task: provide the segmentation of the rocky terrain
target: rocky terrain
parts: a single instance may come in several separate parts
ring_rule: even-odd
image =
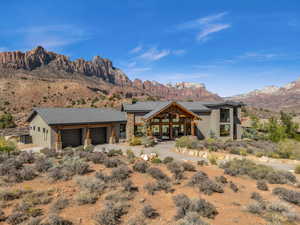
[[[268,86],[260,90],[255,90],[246,94],[238,95],[226,99],[242,101],[249,105],[257,108],[261,108],[268,109],[274,111],[278,111],[282,110],[299,113],[300,111],[300,80],[289,83],[282,87],[272,86]]]
[[[16,116],[18,124],[22,123],[25,116],[33,107],[42,106],[79,107],[96,107],[105,106],[118,107],[123,102],[130,102],[134,98],[141,100],[153,99],[168,100],[166,99],[183,100],[200,100],[207,101],[222,100],[219,96],[208,91],[203,84],[183,83],[179,83],[175,85],[166,85],[153,81],[130,80],[120,69],[115,68],[110,60],[96,56],[91,61],[87,61],[83,59],[78,59],[71,61],[67,56],[48,51],[40,46],[30,51],[24,52],[17,51],[13,52],[4,52],[0,53],[0,111],[10,112]]]

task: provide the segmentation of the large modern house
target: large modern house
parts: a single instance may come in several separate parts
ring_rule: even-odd
[[[112,143],[118,142],[120,138],[129,140],[134,136],[152,136],[162,140],[171,140],[183,136],[190,135],[198,137],[200,139],[212,138],[229,139],[240,139],[242,131],[240,119],[243,103],[227,101],[223,102],[179,102],[175,101],[153,102],[139,102],[132,104],[123,104],[121,111],[111,109],[89,108],[35,108],[30,115],[27,120],[30,124],[30,132],[33,144],[44,147],[60,149],[70,146],[74,147],[81,145]]]

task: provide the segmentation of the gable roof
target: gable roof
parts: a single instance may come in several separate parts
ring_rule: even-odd
[[[116,122],[126,122],[126,113],[112,109],[106,108],[34,108],[27,120],[29,122],[38,114],[43,118],[48,125],[56,125],[79,124],[93,124],[97,123]]]
[[[187,102],[180,101],[176,102],[178,103],[187,109],[193,112],[210,112],[211,108],[224,106],[239,107],[244,105],[243,103],[239,102],[226,101],[218,102]],[[152,101],[148,101],[144,102],[139,102],[132,104],[123,104],[123,107],[124,111],[129,112],[149,112],[156,109],[161,107],[166,104],[170,102],[171,101],[156,101],[158,102]]]
[[[187,109],[187,108],[183,106],[179,103],[177,102],[173,102],[169,101],[167,102],[163,102],[165,103],[161,104],[153,110],[146,114],[143,118],[147,120],[153,118],[153,117],[169,107],[169,106],[173,105],[177,105],[177,106],[195,117],[199,118],[199,116],[195,114],[191,111]]]

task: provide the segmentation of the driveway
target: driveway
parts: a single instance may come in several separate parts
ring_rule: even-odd
[[[118,150],[122,150],[125,154],[128,149],[129,149],[133,151],[136,156],[138,156],[142,154],[149,154],[154,152],[158,154],[159,158],[163,159],[168,156],[172,157],[176,160],[193,161],[195,162],[199,160],[204,159],[203,158],[195,156],[191,156],[183,154],[178,153],[174,151],[171,150],[174,149],[175,143],[174,141],[166,141],[164,142],[158,143],[158,144],[152,147],[145,148],[140,146],[130,146],[124,143],[114,144],[104,144],[95,146],[95,150],[98,151],[115,149]],[[287,164],[288,163],[273,162],[269,162],[255,161],[256,163],[265,165],[273,167],[273,168],[278,170],[293,171],[295,167],[295,165]]]

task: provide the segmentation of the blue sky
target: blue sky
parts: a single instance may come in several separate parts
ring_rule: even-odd
[[[20,50],[24,51],[42,44],[46,49],[69,55],[73,60],[80,57],[90,60],[95,54],[112,60],[115,66],[123,70],[131,79],[154,80],[164,83],[186,81],[204,83],[210,91],[217,93],[222,96],[228,96],[245,92],[268,85],[283,85],[300,77],[300,0],[294,0],[250,0],[211,0],[207,1],[193,0],[186,1],[152,0],[117,0],[113,1],[91,0],[66,0],[62,1],[54,0],[35,1],[31,0],[12,0],[0,2],[0,51]]]

